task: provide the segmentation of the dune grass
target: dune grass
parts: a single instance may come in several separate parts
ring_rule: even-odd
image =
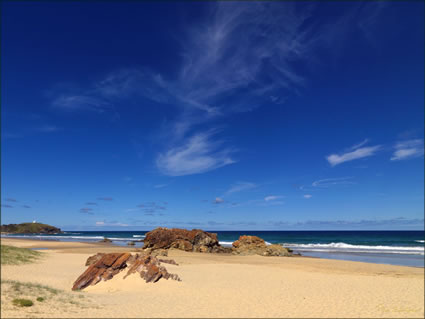
[[[37,261],[42,255],[42,253],[25,248],[21,248],[5,245],[1,245],[1,265],[15,265],[31,263]]]
[[[32,300],[20,298],[14,298],[12,302],[15,306],[24,307],[29,307],[33,305],[33,304]]]
[[[29,282],[24,282],[13,280],[7,280],[1,279],[1,288],[2,294],[1,305],[2,311],[11,311],[19,316],[25,314],[34,314],[38,312],[42,313],[46,312],[53,314],[57,311],[63,311],[73,313],[78,309],[97,308],[91,302],[87,295],[86,297],[83,292],[70,292],[63,290],[54,288],[41,284]]]

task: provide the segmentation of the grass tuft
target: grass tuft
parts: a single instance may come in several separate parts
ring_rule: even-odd
[[[36,300],[40,302],[42,302],[46,299],[42,297],[37,297],[37,299]]]
[[[27,299],[15,298],[12,302],[15,306],[24,307],[29,307],[33,305],[33,302],[31,300]]]

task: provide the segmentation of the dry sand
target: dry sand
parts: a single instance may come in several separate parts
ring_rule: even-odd
[[[165,265],[169,272],[178,274],[183,281],[161,280],[156,283],[146,284],[136,273],[123,280],[124,272],[110,280],[87,288],[82,292],[74,292],[70,290],[75,279],[86,269],[84,265],[87,257],[97,252],[134,251],[138,249],[101,244],[73,243],[22,240],[1,238],[2,244],[24,247],[48,247],[43,258],[38,263],[15,266],[2,266],[1,280],[14,280],[44,284],[64,291],[63,303],[80,297],[81,302],[74,303],[70,302],[63,306],[57,306],[58,298],[37,303],[32,307],[24,308],[12,306],[8,291],[2,291],[2,301],[1,317],[139,317],[303,317],[364,317],[368,318],[377,317],[424,317],[424,268],[419,268],[300,257],[229,256],[209,254],[189,253],[173,250],[168,255],[178,262],[179,266]]]

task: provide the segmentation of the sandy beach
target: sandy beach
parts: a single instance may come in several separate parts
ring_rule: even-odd
[[[87,288],[80,292],[71,291],[72,284],[86,268],[85,260],[96,252],[108,252],[137,251],[138,249],[101,244],[28,240],[2,238],[1,243],[18,247],[43,248],[43,257],[35,263],[22,265],[2,265],[1,272],[2,285],[1,306],[1,318],[20,317],[172,317],[330,317],[406,317],[424,317],[424,268],[418,268],[301,257],[230,256],[214,254],[191,253],[175,250],[169,250],[169,256],[180,265],[165,265],[169,272],[178,274],[183,281],[161,280],[156,283],[146,283],[135,274],[123,280],[124,272],[112,279]],[[55,297],[58,302],[40,302],[31,307],[25,308],[12,306],[6,283],[11,281],[27,282],[49,286],[60,291]]]

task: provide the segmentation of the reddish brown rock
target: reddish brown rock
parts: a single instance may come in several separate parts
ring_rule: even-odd
[[[140,277],[144,279],[147,283],[152,282],[157,282],[160,278],[168,279],[170,278],[174,280],[181,281],[177,274],[170,274],[164,267],[160,266],[160,262],[165,262],[176,265],[178,264],[173,260],[160,260],[153,256],[149,255],[136,255],[132,263],[132,264],[124,278],[136,272],[140,273]]]
[[[72,290],[80,290],[85,288],[90,285],[94,285],[101,280],[108,280],[110,279],[124,268],[127,267],[126,263],[127,259],[131,256],[130,253],[112,253],[108,254],[104,254],[94,263],[90,265],[87,269],[74,283]],[[88,259],[86,263],[89,261]]]
[[[266,244],[264,240],[256,236],[254,236],[242,235],[244,236],[240,236],[238,240],[233,243],[232,246],[237,249],[239,248],[248,247],[256,247],[261,248],[266,247]]]
[[[266,247],[266,251],[263,254],[263,255],[268,256],[283,256],[288,257],[293,256],[292,251],[289,249],[282,246],[278,244],[274,244]]]
[[[159,249],[165,249],[174,248],[186,251],[205,252],[224,252],[217,239],[217,235],[214,233],[210,233],[197,229],[190,230],[174,228],[172,229],[161,227],[147,233],[144,239],[144,244],[143,249],[150,249],[154,250]]]
[[[291,251],[288,249],[276,244],[272,245],[267,245],[264,240],[256,236],[249,236],[243,235],[245,236],[240,236],[240,238],[232,244],[233,248],[233,253],[243,255],[251,255],[256,254],[266,256],[292,256]]]
[[[89,266],[95,263],[99,260],[101,259],[101,257],[105,254],[103,253],[97,253],[96,255],[90,256],[87,260],[85,265],[88,266]]]
[[[166,263],[175,265],[179,265],[174,261],[176,260],[169,259],[171,260],[165,259],[158,259],[158,261],[162,263]]]
[[[80,290],[85,288],[90,285],[94,285],[102,280],[106,281],[112,278],[128,266],[130,266],[128,271],[124,278],[137,271],[146,282],[156,282],[161,278],[181,281],[177,274],[169,274],[165,267],[161,266],[161,262],[177,265],[177,263],[173,260],[162,260],[158,259],[154,256],[148,254],[138,255],[132,255],[129,253],[118,253],[102,254],[100,253],[90,257],[85,264],[89,264],[89,266],[85,272],[75,281],[72,290]]]

